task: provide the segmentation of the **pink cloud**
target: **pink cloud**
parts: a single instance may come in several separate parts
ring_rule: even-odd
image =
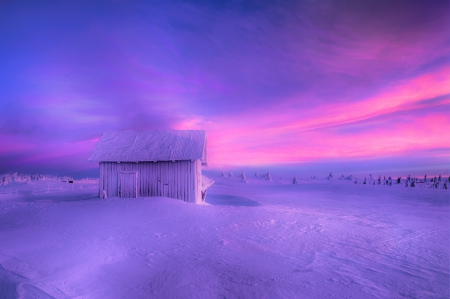
[[[209,136],[210,159],[212,163],[225,164],[229,163],[256,164],[275,162],[298,162],[326,158],[359,157],[397,155],[439,147],[450,147],[450,142],[446,128],[450,127],[450,119],[443,114],[435,112],[430,115],[408,119],[405,124],[397,124],[393,127],[389,127],[386,122],[375,129],[365,128],[360,132],[344,135],[326,129],[340,126],[344,127],[357,123],[364,123],[376,117],[389,115],[427,105],[424,100],[450,94],[450,79],[448,75],[450,68],[445,68],[435,73],[422,75],[407,81],[399,82],[385,91],[354,102],[345,102],[338,104],[322,104],[305,108],[297,108],[294,101],[280,105],[277,109],[268,111],[255,107],[254,111],[229,117],[204,118],[196,117],[179,123],[175,128],[182,129],[196,129],[200,128],[208,130]],[[443,98],[438,104],[447,108],[450,103],[450,98]],[[435,105],[429,102],[428,106]]]

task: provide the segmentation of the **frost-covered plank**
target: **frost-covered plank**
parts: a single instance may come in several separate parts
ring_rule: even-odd
[[[148,162],[144,163],[140,163],[141,165],[142,170],[141,175],[141,182],[142,186],[141,187],[143,191],[142,192],[142,196],[147,197],[151,196],[150,195],[150,186],[149,173],[150,167]]]
[[[164,176],[163,174],[162,189],[162,194],[164,197],[168,197],[168,184],[167,186],[168,179],[168,175],[167,162],[161,162],[163,163],[162,168],[163,166],[163,170]]]
[[[175,180],[176,170],[175,166],[175,162],[169,162],[170,164],[170,168],[171,170],[169,180],[169,196],[172,198],[176,198],[176,192],[175,187],[176,189]]]
[[[189,161],[184,161],[183,166],[183,170],[181,174],[181,177],[183,181],[183,185],[184,201],[188,202],[189,200],[189,188],[188,177],[188,173]]]
[[[151,193],[150,188],[151,187],[150,182],[149,175],[150,177],[150,163],[146,162],[144,163],[140,163],[142,168],[141,177],[142,186],[143,190],[142,196],[147,197],[149,197]]]
[[[156,196],[156,190],[157,176],[155,168],[156,167],[153,162],[148,162],[149,164],[149,178],[150,192],[150,196]]]
[[[189,164],[188,180],[189,192],[189,197],[188,201],[191,202],[195,202],[195,174],[194,163],[191,161]]]
[[[151,171],[153,179],[151,180],[152,188],[152,196],[158,196],[158,190],[160,172],[159,171],[159,165],[155,163],[151,162]]]
[[[139,196],[145,196],[144,193],[144,189],[143,191],[144,185],[142,181],[143,175],[143,171],[141,163],[138,163],[137,165],[138,173],[141,174],[138,179],[139,183],[139,185],[138,192]]]
[[[110,192],[114,194],[112,195],[116,197],[118,196],[117,188],[118,182],[117,171],[119,167],[119,164],[111,163],[109,163],[111,170],[109,173],[110,178],[111,182],[110,187]]]
[[[196,160],[195,163],[195,178],[196,182],[195,186],[196,190],[196,198],[195,202],[198,203],[202,202],[202,197],[201,193],[202,185],[202,181],[201,166],[202,168],[201,162],[200,160]]]
[[[188,178],[189,170],[189,165],[190,165],[188,161],[186,161],[184,167],[185,165],[184,170],[182,174],[184,182],[184,183],[185,201],[189,202],[189,182]]]
[[[177,197],[178,199],[182,199],[182,189],[181,179],[180,175],[182,170],[182,165],[181,161],[178,161],[177,166],[176,183],[178,187],[177,190]]]
[[[193,170],[192,172],[194,184],[194,198],[193,202],[198,203],[198,190],[199,192],[198,184],[197,169],[197,165],[196,161],[194,161],[192,167],[193,165]]]
[[[160,192],[161,188],[160,183],[161,185],[161,174],[162,176],[161,168],[161,164],[159,163],[154,163],[154,169],[156,177],[155,186],[155,196],[160,196],[161,194]]]
[[[99,198],[104,198],[103,193],[104,188],[103,185],[103,170],[102,163],[99,163]]]

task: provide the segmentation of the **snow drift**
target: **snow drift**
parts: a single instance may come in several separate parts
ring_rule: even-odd
[[[208,204],[194,205],[170,198],[98,199],[96,181],[54,182],[11,183],[0,188],[0,298],[445,298],[449,298],[449,190],[426,188],[407,188],[402,184],[386,185],[354,184],[349,180],[299,179],[292,185],[292,177],[267,179],[248,176],[245,184],[240,177],[221,176],[219,172],[211,177],[217,182],[209,189]]]

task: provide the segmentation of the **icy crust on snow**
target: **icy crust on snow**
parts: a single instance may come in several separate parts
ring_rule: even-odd
[[[170,130],[136,131],[129,130],[125,131],[110,131],[104,133],[95,148],[89,159],[91,161],[135,162],[144,161],[162,161],[185,160],[192,160],[201,159],[203,163],[206,163],[205,144],[206,146],[206,132],[199,130]]]

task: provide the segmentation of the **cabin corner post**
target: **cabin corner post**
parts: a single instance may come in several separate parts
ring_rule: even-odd
[[[196,159],[194,163],[194,175],[195,195],[195,203],[198,204],[202,202],[203,201],[202,196],[202,171],[201,173],[202,167],[202,162],[200,159]]]
[[[103,163],[99,162],[99,198],[104,198],[103,192],[104,188],[103,183],[103,169],[102,164]]]

